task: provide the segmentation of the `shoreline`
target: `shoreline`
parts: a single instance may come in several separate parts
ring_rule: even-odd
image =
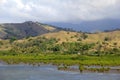
[[[85,72],[92,72],[97,73],[95,72],[110,73],[120,73],[120,56],[115,55],[99,56],[100,57],[96,56],[91,56],[79,55],[73,54],[69,55],[55,54],[45,54],[35,55],[31,55],[19,54],[21,55],[17,55],[11,56],[13,55],[0,56],[0,62],[1,62],[8,65],[20,64],[24,64],[34,66],[38,66],[38,67],[45,64],[50,64],[54,66],[57,66],[58,68],[58,70],[70,71]]]
[[[115,69],[111,69],[108,71],[103,71],[101,72],[89,70],[83,70],[82,72],[78,69],[73,69],[67,68],[69,69],[59,69],[57,70],[64,71],[69,71],[74,72],[87,73],[113,73],[120,74],[120,70]]]
[[[95,65],[87,66],[88,68],[85,68],[84,70],[81,71],[79,70],[79,65],[66,66],[66,69],[65,66],[63,66],[60,68],[60,66],[57,65],[55,65],[51,63],[47,63],[46,65],[45,63],[40,63],[35,65],[34,64],[25,64],[25,63],[19,63],[19,64],[7,64],[6,62],[3,61],[0,61],[0,68],[2,66],[3,67],[3,66],[11,66],[11,65],[14,65],[14,66],[21,66],[22,65],[23,66],[41,67],[41,66],[55,66],[57,68],[57,70],[60,70],[60,71],[80,72],[80,73],[116,73],[116,74],[120,74],[120,68],[119,68],[120,66],[104,66],[104,69],[105,67],[109,67],[109,70],[97,71],[97,69],[103,68],[101,66],[94,66]],[[94,70],[91,70],[94,69]],[[91,69],[91,68],[93,68]],[[94,66],[94,67],[93,66]],[[96,68],[95,67],[96,67]],[[99,68],[98,68],[99,67]],[[96,69],[96,70],[95,69]]]

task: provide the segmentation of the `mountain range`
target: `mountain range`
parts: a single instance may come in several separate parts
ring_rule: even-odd
[[[110,30],[119,29],[120,27],[120,20],[118,19],[103,19],[101,20],[90,21],[86,21],[74,22],[76,23],[72,22],[57,22],[47,23],[49,24],[60,27],[65,28],[70,28],[77,31],[88,32],[94,32],[101,31]]]
[[[72,29],[76,31],[89,32],[96,32],[108,30],[109,32],[111,29],[111,33],[114,29],[118,30],[120,27],[120,20],[115,19],[117,20],[110,19],[112,20],[108,19],[110,20],[104,20],[92,21],[88,21],[77,23],[49,23],[45,24],[37,22],[29,21],[28,21],[21,23],[8,23],[0,24],[0,38],[3,39],[8,39],[13,38],[13,37],[17,39],[21,39],[25,38],[38,36],[49,33],[53,33],[58,32],[59,34],[59,31],[71,31]]]
[[[69,27],[60,28],[62,27],[57,27],[46,24],[41,23],[37,22],[27,21],[26,22],[20,23],[8,23],[0,24],[0,40],[1,48],[0,50],[10,50],[11,48],[11,43],[20,43],[20,44],[25,42],[29,44],[31,44],[31,40],[39,43],[42,42],[38,40],[43,40],[43,39],[47,40],[56,41],[56,44],[60,44],[65,42],[69,43],[70,42],[74,43],[75,42],[89,43],[102,44],[106,44],[107,41],[107,45],[109,42],[109,47],[112,48],[115,46],[118,47],[120,47],[120,30],[118,29],[114,30],[111,28],[115,28],[111,26],[110,28],[113,30],[105,32],[87,33],[89,32],[85,33],[81,32],[73,31],[70,29],[65,29],[63,28],[67,28]],[[93,24],[91,23],[89,23],[89,27],[90,26]],[[90,30],[92,30],[92,26],[91,28],[87,28]],[[101,28],[103,31],[105,28],[104,29]],[[93,23],[95,24],[97,24],[98,23]],[[111,23],[112,25],[112,20]],[[102,22],[101,25],[102,27]],[[114,21],[113,23],[115,23]],[[116,23],[118,23],[117,21]],[[88,25],[87,23],[86,25]],[[79,27],[78,30],[79,31]],[[85,30],[87,30],[86,28]],[[119,25],[118,26],[119,28]]]

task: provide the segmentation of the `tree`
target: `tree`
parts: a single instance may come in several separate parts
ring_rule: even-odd
[[[112,39],[110,37],[106,37],[105,36],[104,41],[110,41]]]
[[[82,33],[81,38],[85,39],[89,37],[88,36],[86,33]]]
[[[100,43],[97,48],[97,53],[99,57],[101,54],[102,45]]]
[[[11,37],[10,39],[10,43],[12,43],[16,40],[18,39],[15,37]]]
[[[55,46],[50,49],[54,52],[62,50],[60,49],[62,48],[58,45]]]

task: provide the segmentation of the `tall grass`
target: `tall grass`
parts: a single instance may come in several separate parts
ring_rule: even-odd
[[[106,65],[111,66],[119,66],[120,64],[120,56],[113,55],[101,56],[100,57],[96,56],[87,56],[83,55],[71,54],[64,55],[60,54],[44,54],[34,55],[30,54],[32,55],[24,54],[20,54],[18,55],[0,55],[0,60],[4,61],[10,64],[23,63],[35,64],[42,63],[51,63],[57,65],[64,64],[69,66],[70,65],[77,65],[75,64],[80,65],[78,64],[87,65],[98,65],[102,66]]]

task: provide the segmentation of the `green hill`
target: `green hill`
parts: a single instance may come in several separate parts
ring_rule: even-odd
[[[120,35],[120,30],[116,30],[107,32],[87,33],[79,32],[75,32],[67,30],[65,30],[44,24],[39,23],[37,22],[33,22],[29,21],[29,22],[20,23],[8,24],[2,24],[0,28],[0,35],[1,39],[0,44],[0,50],[8,50],[17,53],[64,53],[79,54],[77,53],[84,54],[103,54],[119,54],[120,52]],[[7,40],[1,40],[3,39],[9,39]],[[17,40],[18,39],[20,40]]]
[[[60,31],[51,33],[47,33],[39,36],[33,37],[28,38],[28,39],[17,40],[13,42],[11,48],[8,49],[10,49],[14,52],[19,53],[62,53],[79,54],[77,53],[83,54],[87,54],[85,55],[91,54],[89,55],[98,54],[96,55],[101,54],[101,55],[108,54],[119,54],[120,52],[120,34],[119,36],[120,31],[119,30],[117,31],[105,32],[93,33],[93,34],[73,32],[67,31]]]
[[[36,36],[47,33],[57,31],[58,29],[52,26],[46,25],[47,24],[42,24],[37,22],[27,21],[28,22],[20,23],[10,23],[0,24],[0,38],[3,39],[9,39],[15,37],[13,38],[20,39],[32,36]]]

